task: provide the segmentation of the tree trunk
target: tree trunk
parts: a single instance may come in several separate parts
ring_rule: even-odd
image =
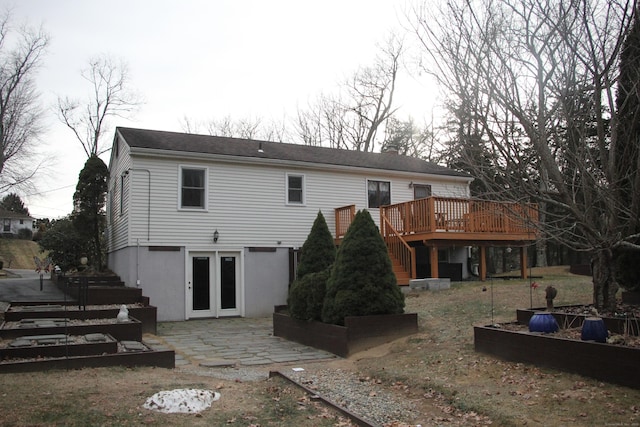
[[[600,250],[596,255],[592,261],[593,287],[593,303],[598,310],[615,310],[616,306],[616,294],[619,288],[618,284],[615,278],[615,268],[611,252],[607,250]]]

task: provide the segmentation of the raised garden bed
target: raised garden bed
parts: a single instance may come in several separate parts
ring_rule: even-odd
[[[172,369],[175,368],[175,354],[173,350],[154,350],[146,346],[146,350],[142,351],[118,351],[117,353],[88,356],[77,356],[58,358],[46,358],[5,361],[0,363],[0,373],[34,372],[55,369],[76,369],[100,367],[123,366],[146,366],[166,368]]]
[[[589,313],[574,313],[585,306],[566,306],[564,307],[557,307],[551,312],[561,329],[577,327],[581,327],[585,318],[594,315]],[[614,317],[600,316],[603,320],[605,325],[610,332],[618,334],[640,335],[640,319],[633,317]],[[544,311],[543,307],[536,309],[516,309],[516,318],[518,323],[528,325],[530,318],[537,312]]]
[[[640,372],[637,368],[637,362],[640,358],[640,348],[557,337],[553,334],[542,334],[511,330],[497,325],[493,326],[474,326],[474,345],[476,351],[495,356],[505,360],[529,363],[539,366],[548,367],[634,388],[640,389]]]
[[[52,335],[41,335],[17,338],[9,342],[0,344],[0,360],[24,358],[53,358],[71,356],[78,356],[97,355],[115,353],[118,351],[118,343],[114,338],[107,334],[91,334],[83,336],[73,336],[62,334],[56,334]]]
[[[63,318],[84,320],[91,319],[111,318],[115,319],[120,309],[120,305],[116,304],[104,305],[87,305],[85,309],[81,309],[75,304],[50,302],[46,304],[40,304],[36,305],[30,304],[12,303],[4,314],[4,320],[7,322],[16,322],[26,318]],[[146,333],[157,334],[157,306],[139,304],[127,304],[130,316],[140,321],[142,325],[142,333]]]
[[[363,316],[345,317],[345,326],[341,326],[317,322],[309,322],[301,321],[291,318],[286,312],[286,306],[277,306],[273,315],[273,321],[274,335],[302,344],[327,351],[342,357],[347,357],[354,353],[368,349],[395,339],[413,334],[418,332],[417,313],[391,315]]]
[[[55,318],[23,319],[17,322],[3,322],[0,326],[0,338],[5,339],[13,339],[21,337],[37,335],[69,334],[74,335],[83,335],[95,333],[103,333],[108,334],[120,341],[125,340],[140,341],[142,337],[142,326],[141,322],[130,316],[128,322],[117,323],[115,318],[78,320],[59,318]]]

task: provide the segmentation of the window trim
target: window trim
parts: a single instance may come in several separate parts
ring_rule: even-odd
[[[306,206],[306,175],[299,173],[291,173],[287,172],[285,178],[285,204],[288,206]],[[289,197],[289,177],[294,177],[301,178],[301,201],[299,202],[295,201],[291,201]]]
[[[177,200],[177,208],[179,211],[183,211],[208,212],[208,191],[209,185],[208,172],[208,168],[204,166],[200,166],[184,164],[178,165],[178,177]],[[204,172],[204,186],[203,190],[204,194],[203,201],[204,206],[200,207],[186,206],[185,208],[182,204],[183,176],[183,170],[196,170]]]
[[[378,206],[373,207],[370,205],[369,190],[369,185],[371,182],[382,183],[388,183],[389,187],[389,204],[391,204],[391,200],[392,186],[390,180],[374,179],[367,179],[365,184],[366,191],[367,209],[379,209],[380,207],[385,205],[378,200],[379,203]],[[380,195],[379,184],[378,187],[378,199],[380,199]]]
[[[125,176],[121,174],[120,179],[120,184],[119,205],[119,214],[120,216],[124,215],[125,211],[124,206],[125,200],[124,196],[125,188]]]

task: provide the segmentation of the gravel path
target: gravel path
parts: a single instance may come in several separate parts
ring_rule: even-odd
[[[393,393],[385,389],[380,382],[370,378],[362,378],[350,372],[339,369],[324,369],[316,371],[286,372],[285,374],[308,388],[316,391],[321,395],[371,423],[382,426],[402,423],[419,418],[419,414],[416,409],[414,404],[399,393]]]
[[[413,403],[399,392],[394,393],[384,388],[380,382],[374,379],[360,377],[351,372],[340,369],[308,369],[299,372],[283,367],[279,370],[285,375],[352,413],[377,426],[396,426],[411,425],[407,421],[418,419],[420,415]],[[242,367],[238,368],[204,369],[200,368],[184,368],[180,371],[193,374],[218,378],[227,380],[246,381],[259,381],[268,379],[268,372],[263,369],[254,369]],[[402,391],[402,386],[398,384],[398,389]]]

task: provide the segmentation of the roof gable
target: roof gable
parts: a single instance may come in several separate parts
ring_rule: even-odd
[[[115,131],[120,134],[131,148],[138,148],[193,153],[200,153],[238,157],[257,158],[296,162],[398,171],[471,178],[468,174],[463,173],[429,162],[420,159],[407,156],[389,153],[373,153],[285,143],[234,138],[139,129],[118,127]]]

